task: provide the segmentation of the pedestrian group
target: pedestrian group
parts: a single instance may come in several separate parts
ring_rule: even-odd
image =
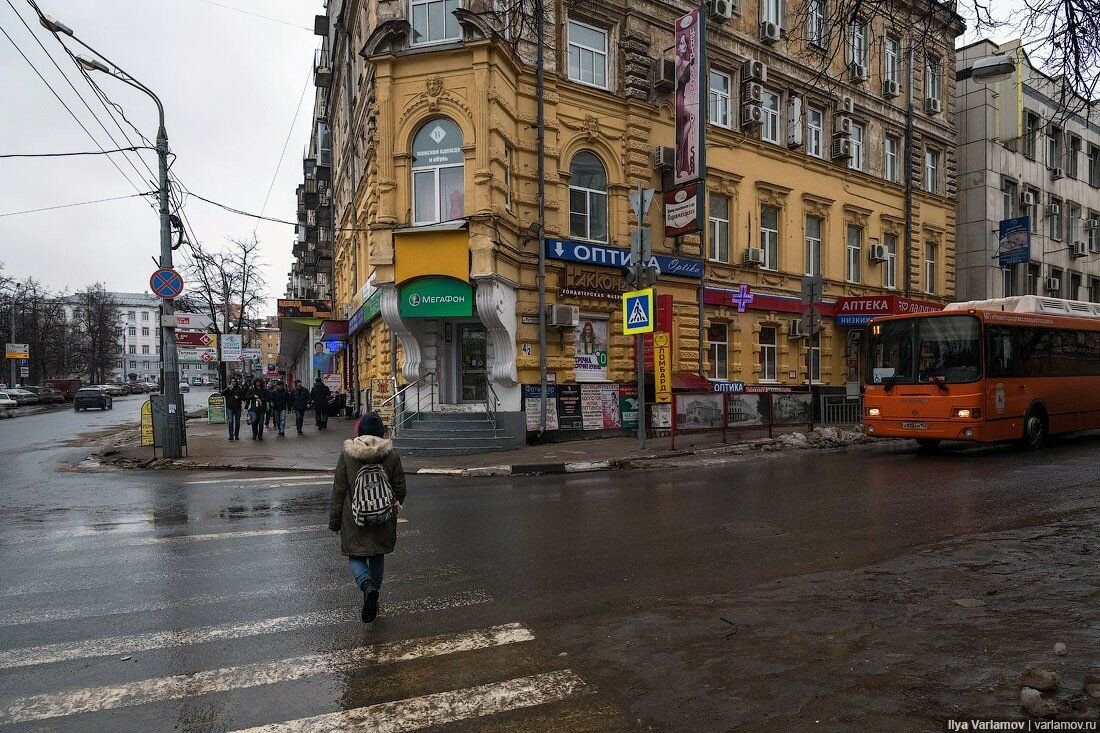
[[[288,410],[294,410],[296,434],[302,435],[306,411],[313,408],[316,429],[326,431],[328,422],[328,408],[331,391],[318,376],[311,390],[304,388],[300,380],[294,380],[294,388],[290,388],[281,380],[271,380],[267,382],[257,377],[248,386],[242,386],[237,378],[231,379],[229,386],[220,392],[225,401],[229,441],[239,440],[242,417],[246,419],[251,428],[253,440],[263,441],[265,426],[275,427],[280,437],[285,437]]]

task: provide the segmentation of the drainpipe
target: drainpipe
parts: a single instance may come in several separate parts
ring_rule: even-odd
[[[914,73],[914,44],[910,40],[907,100],[905,138],[905,160],[907,168],[905,175],[905,255],[904,259],[905,275],[905,294],[907,298],[911,297],[912,285],[912,276],[911,272],[913,239],[912,232],[913,221],[912,216],[913,194],[912,163],[914,128],[913,95]]]
[[[544,0],[534,0],[537,51],[536,66],[537,112],[538,242],[538,275],[539,359],[540,377],[539,434],[544,434],[547,426],[547,352],[545,223],[545,99],[544,60],[545,50],[544,27]]]

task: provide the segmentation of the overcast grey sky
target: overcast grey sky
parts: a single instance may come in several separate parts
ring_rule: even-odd
[[[193,192],[250,212],[260,211],[308,76],[308,88],[266,211],[270,217],[296,219],[295,186],[302,176],[302,152],[309,135],[313,105],[312,56],[320,38],[311,33],[313,16],[324,11],[319,0],[37,0],[44,12],[72,27],[77,36],[121,66],[162,97],[171,149],[178,156],[172,169]],[[0,258],[7,274],[20,279],[30,275],[57,289],[78,289],[98,281],[114,291],[146,291],[158,249],[158,217],[142,197],[0,218]],[[142,179],[120,154],[110,156],[129,177],[133,185],[101,155],[78,158],[0,159],[0,213],[120,196],[153,189],[147,171],[134,159]],[[0,87],[4,94],[0,119],[0,154],[96,150],[92,142],[4,36],[0,34]],[[17,11],[122,146],[128,145],[56,39],[41,27],[27,0],[0,0],[0,27],[7,32],[105,149],[116,148],[16,16]],[[184,209],[199,239],[220,247],[228,237],[249,237],[258,223],[191,198]],[[271,313],[285,289],[293,227],[261,221],[256,234],[263,243]],[[156,137],[156,110],[148,97],[101,73],[95,80],[148,138]],[[156,172],[155,152],[142,153],[150,168]],[[278,19],[281,23],[246,15],[229,7]]]

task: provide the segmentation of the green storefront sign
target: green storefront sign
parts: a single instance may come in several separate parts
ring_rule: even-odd
[[[470,285],[463,281],[446,277],[425,277],[403,286],[400,291],[399,313],[402,317],[411,318],[468,317],[473,316],[473,291]]]

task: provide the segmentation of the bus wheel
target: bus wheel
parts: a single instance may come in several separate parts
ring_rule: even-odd
[[[1021,449],[1032,451],[1040,449],[1047,440],[1047,425],[1045,413],[1040,409],[1032,409],[1025,418],[1023,436],[1019,443]]]
[[[939,448],[941,441],[937,439],[917,439],[916,441],[920,449],[926,451],[934,451]]]

